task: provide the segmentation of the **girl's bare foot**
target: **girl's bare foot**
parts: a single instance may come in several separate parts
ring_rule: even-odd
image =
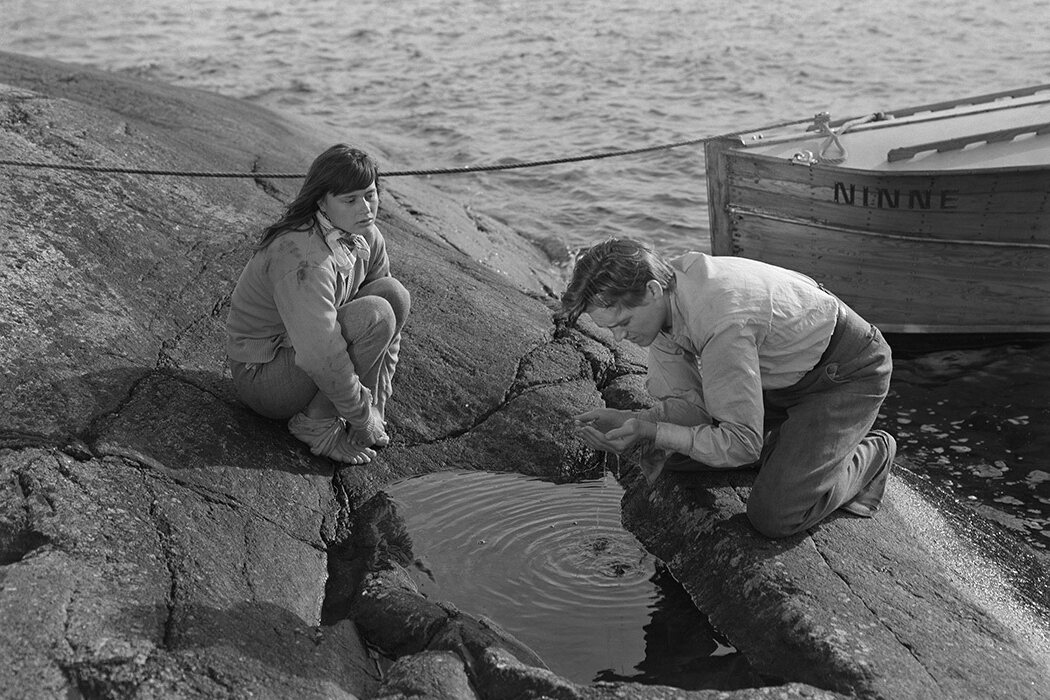
[[[334,448],[330,450],[328,454],[324,455],[334,460],[353,465],[367,464],[376,456],[376,452],[370,448],[352,444],[344,432],[344,436]]]
[[[386,425],[381,411],[374,405],[371,410],[373,419],[379,423],[380,431],[374,444],[379,447],[386,447],[391,442],[388,434],[386,431]]]
[[[369,447],[373,446],[384,447],[388,445],[390,440],[386,432],[383,420],[373,407],[365,425],[359,426],[349,425],[347,429],[351,443],[358,446]]]
[[[368,446],[354,444],[347,432],[345,421],[340,417],[310,418],[301,412],[288,421],[289,431],[300,440],[308,445],[313,454],[349,464],[358,465],[370,462],[375,456],[375,451]]]

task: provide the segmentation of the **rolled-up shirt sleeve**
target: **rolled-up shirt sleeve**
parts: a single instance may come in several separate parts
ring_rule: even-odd
[[[296,364],[307,373],[318,387],[332,402],[342,417],[353,423],[361,424],[369,414],[371,402],[370,392],[360,381],[343,337],[335,303],[336,293],[336,275],[334,270],[314,265],[303,264],[284,275],[274,284],[274,301],[286,328],[288,338],[296,354]]]
[[[756,326],[738,320],[718,329],[703,346],[700,355],[703,406],[711,422],[685,426],[677,421],[661,421],[657,423],[656,447],[684,454],[710,467],[729,468],[743,466],[757,461],[761,453],[764,410]]]
[[[665,422],[689,426],[712,423],[711,418],[706,409],[703,397],[699,364],[694,356],[675,344],[665,335],[661,335],[649,346],[648,367],[646,389],[657,402],[651,407],[641,412],[642,416],[654,422]]]

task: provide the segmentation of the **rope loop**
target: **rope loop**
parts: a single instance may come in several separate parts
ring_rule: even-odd
[[[847,150],[838,137],[843,135],[853,128],[860,125],[879,119],[880,115],[875,113],[854,119],[843,124],[836,130],[830,127],[830,113],[825,111],[814,115],[814,125],[819,131],[827,136],[818,153],[812,158],[816,162],[837,165],[844,163],[848,156]],[[830,155],[829,151],[833,148],[837,151],[837,155]]]
[[[827,136],[815,158],[816,162],[834,165],[840,164],[846,160],[847,152],[838,137],[838,133],[830,127],[830,114],[825,111],[817,114],[814,118],[815,125],[819,131]],[[837,155],[829,155],[832,147],[837,151]]]

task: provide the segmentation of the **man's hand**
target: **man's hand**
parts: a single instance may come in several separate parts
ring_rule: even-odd
[[[578,415],[574,417],[574,426],[579,429],[585,426],[589,426],[602,433],[621,427],[626,421],[635,415],[633,411],[604,408],[602,409],[594,409]]]
[[[577,432],[588,446],[599,450],[621,454],[640,441],[651,441],[655,439],[656,433],[656,424],[650,421],[632,417],[628,417],[618,426],[604,432],[599,428],[609,423],[600,423],[596,420],[590,424],[585,424],[578,427]]]

